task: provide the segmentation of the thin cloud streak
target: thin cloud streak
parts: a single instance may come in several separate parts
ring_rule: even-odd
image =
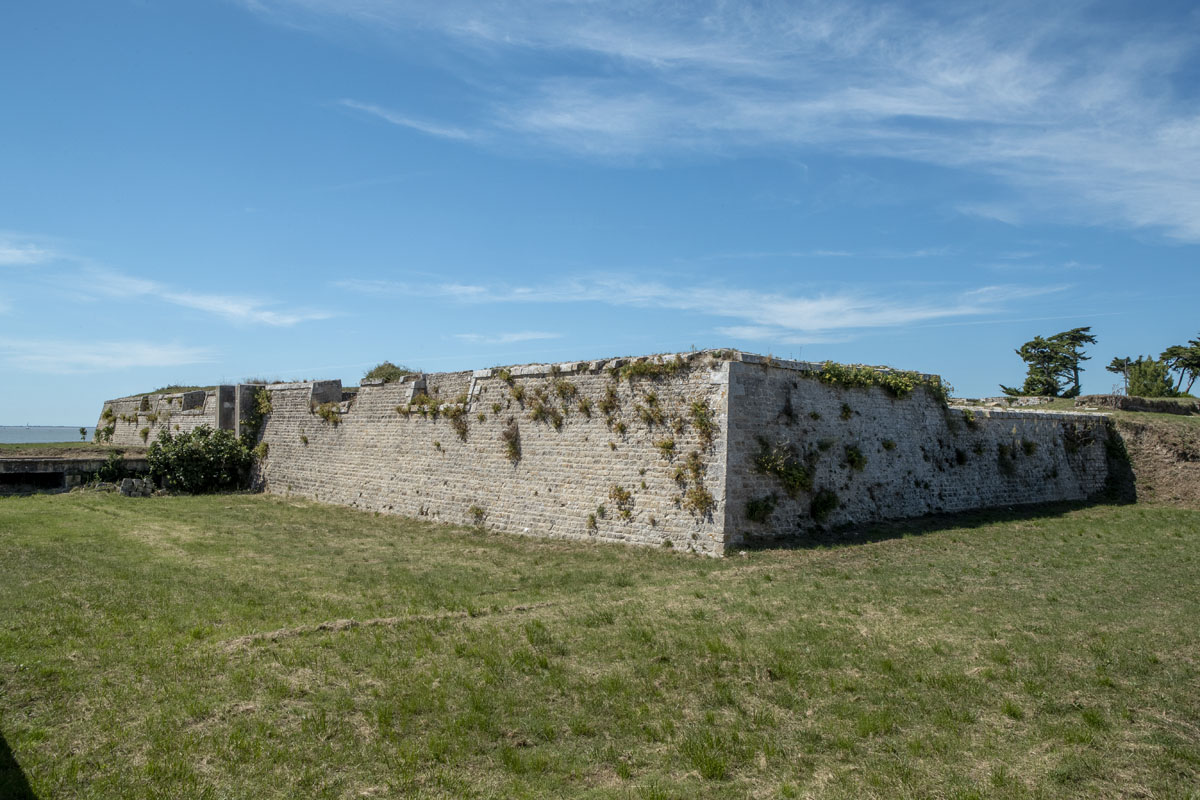
[[[374,105],[343,98],[339,103],[345,107],[369,114],[377,117],[395,125],[412,129],[436,137],[458,140],[469,140],[476,137],[472,134],[459,128],[449,127],[414,119],[403,115],[397,112]]]
[[[53,260],[59,257],[56,252],[24,239],[3,234],[0,234],[0,266],[30,266]]]
[[[502,345],[530,341],[561,338],[562,334],[553,332],[533,331],[523,331],[495,334],[477,334],[473,333],[455,334],[453,337],[466,342]]]
[[[565,303],[588,302],[620,306],[666,308],[740,320],[743,332],[779,329],[795,336],[797,331],[812,334],[841,330],[901,326],[932,320],[993,314],[1003,311],[1006,303],[1064,291],[1066,286],[1033,287],[1008,285],[988,286],[948,296],[915,301],[852,292],[824,293],[809,297],[762,292],[719,286],[680,286],[620,278],[590,278],[537,287],[488,286],[452,283],[424,284],[371,280],[349,280],[336,283],[339,288],[371,295],[438,297],[462,303]]]
[[[210,349],[176,344],[150,343],[143,341],[78,341],[2,338],[0,342],[0,360],[11,368],[49,374],[73,374],[103,372],[144,367],[172,367],[187,364],[210,363],[216,360]]]
[[[121,298],[140,297],[152,297],[167,303],[208,313],[239,323],[258,324],[279,327],[289,327],[302,322],[332,318],[332,313],[318,310],[298,310],[282,311],[269,308],[273,303],[251,298],[173,290],[155,281],[143,279],[108,270],[91,269],[86,271],[94,278],[89,283],[95,290],[108,296]]]

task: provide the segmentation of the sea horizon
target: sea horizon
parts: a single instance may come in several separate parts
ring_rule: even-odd
[[[94,426],[28,425],[0,425],[0,444],[50,443],[65,442],[91,441],[95,430]],[[86,429],[86,436],[81,436],[79,432],[81,427]]]

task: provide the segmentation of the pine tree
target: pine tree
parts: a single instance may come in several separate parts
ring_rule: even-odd
[[[1075,397],[1080,393],[1080,374],[1083,370],[1080,363],[1091,358],[1083,353],[1083,346],[1097,342],[1096,337],[1090,334],[1090,327],[1081,327],[1058,333],[1048,337],[1036,336],[1015,351],[1028,366],[1027,376],[1021,389],[1000,385],[1006,395],[1026,395]]]

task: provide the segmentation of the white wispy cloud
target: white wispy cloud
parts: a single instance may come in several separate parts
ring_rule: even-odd
[[[909,325],[932,320],[1000,314],[1010,302],[1063,291],[1067,286],[992,285],[955,293],[931,293],[924,297],[848,290],[802,295],[756,291],[716,284],[691,286],[619,277],[580,278],[533,287],[519,286],[348,280],[335,283],[340,288],[376,296],[436,297],[469,304],[506,303],[571,303],[588,302],[619,306],[664,308],[738,320],[740,324],[723,330],[738,331],[747,339],[792,336],[800,344],[798,331],[809,335],[805,342],[817,341],[810,335],[837,331]]]
[[[215,360],[213,352],[206,348],[169,343],[151,343],[144,341],[82,341],[0,338],[0,358],[8,367],[41,373],[68,374],[101,372],[132,368],[174,366],[199,363],[209,363]]]
[[[26,266],[38,264],[53,260],[58,257],[56,252],[24,237],[0,232],[0,266]]]
[[[279,310],[274,302],[238,296],[209,294],[173,289],[155,281],[139,278],[114,271],[92,268],[85,271],[90,277],[88,284],[92,291],[116,298],[149,297],[174,305],[206,312],[234,322],[282,327],[289,327],[302,322],[327,319],[333,316],[330,312],[311,309]]]
[[[378,117],[394,125],[405,127],[430,135],[437,137],[460,140],[466,140],[474,138],[472,134],[459,128],[446,126],[419,120],[373,104],[364,103],[348,99],[341,99],[340,105]]]
[[[772,326],[760,326],[746,325],[744,326],[722,326],[715,329],[717,333],[735,340],[763,342],[792,345],[827,344],[848,342],[853,336],[846,335],[798,334],[783,328]]]
[[[732,3],[710,0],[695,3],[647,2],[566,3],[528,0],[483,5],[465,0],[405,4],[386,0],[251,0],[255,12],[291,25],[334,17],[395,34],[400,48],[435,35],[448,42],[446,59],[479,94],[469,113],[480,120],[481,138],[511,138],[591,156],[656,157],[702,152],[722,155],[767,146],[909,160],[991,176],[1019,190],[1012,202],[961,202],[961,212],[1017,224],[1033,218],[1159,228],[1180,239],[1200,242],[1200,115],[1176,87],[1196,51],[1198,17],[1181,12],[1172,23],[1139,16],[1134,24],[1089,3],[921,4],[858,2]],[[454,124],[423,121],[361,100],[350,106],[433,135],[463,139],[473,136]]]
[[[499,345],[530,341],[562,338],[560,333],[540,331],[521,331],[495,334],[481,334],[471,333],[455,334],[454,338],[464,341],[474,343],[495,344]]]

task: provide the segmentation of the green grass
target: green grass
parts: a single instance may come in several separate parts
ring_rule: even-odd
[[[1085,408],[1076,408],[1074,398],[1056,398],[1044,404],[1028,407],[1012,407],[1015,411],[1052,411],[1086,413],[1099,413],[1107,415],[1116,421],[1127,421],[1145,423],[1161,423],[1172,426],[1177,426],[1192,431],[1200,431],[1200,415],[1189,415],[1152,412],[1134,412],[1105,408],[1100,408],[1090,411]],[[1195,398],[1151,398],[1155,400],[1165,400],[1182,404],[1195,402]]]
[[[1200,511],[1136,506],[1047,509],[1033,515],[986,516],[886,529],[855,544],[753,552],[719,561],[649,549],[523,539],[256,495],[136,499],[76,493],[0,499],[0,779],[26,780],[38,797],[490,797],[692,798],[745,797],[1189,797],[1200,783]],[[19,767],[4,771],[5,742]]]
[[[0,443],[0,452],[4,451],[49,449],[68,448],[76,448],[95,449],[100,450],[103,446],[95,444],[89,441],[65,441],[63,442],[12,443]]]
[[[88,441],[69,441],[52,443],[0,443],[0,457],[55,457],[60,456],[105,458],[112,450],[118,450],[132,455],[144,453],[147,448],[141,445],[133,446],[98,444]]]

